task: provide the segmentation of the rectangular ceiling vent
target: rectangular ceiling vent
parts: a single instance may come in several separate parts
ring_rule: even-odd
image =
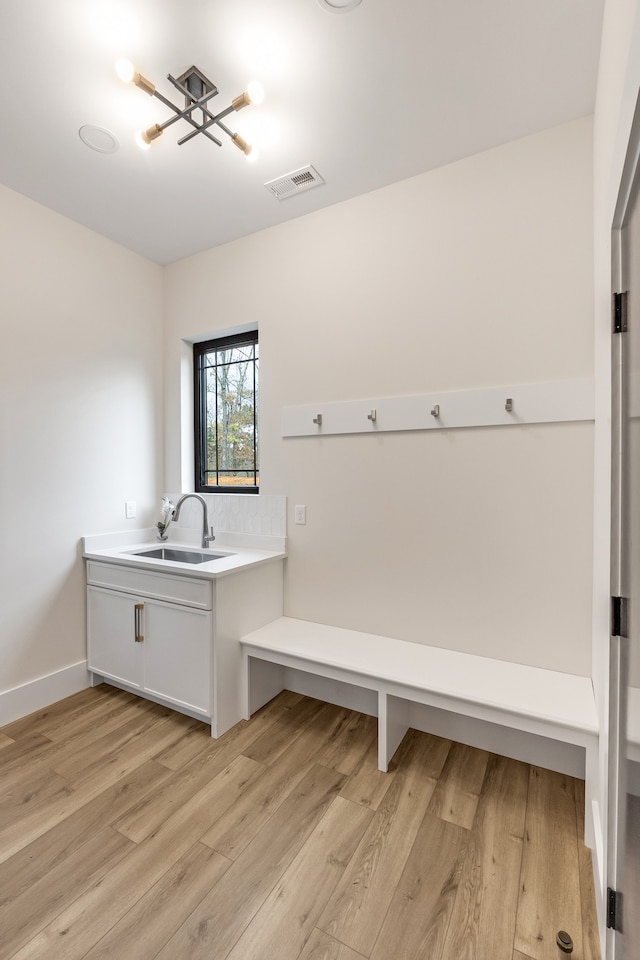
[[[264,184],[267,189],[280,201],[286,198],[324,184],[325,182],[313,166],[308,165],[282,177],[275,179]]]

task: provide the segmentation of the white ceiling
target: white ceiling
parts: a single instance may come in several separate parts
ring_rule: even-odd
[[[0,182],[153,260],[166,263],[532,133],[593,112],[603,0],[365,0],[349,13],[331,14],[315,0],[3,0],[0,4],[0,75],[3,89],[0,152]],[[250,164],[223,133],[221,148],[200,136],[179,147],[176,141],[191,129],[181,120],[145,153],[134,144],[134,133],[172,115],[159,101],[116,79],[113,62],[124,54],[176,105],[182,100],[168,80],[195,64],[219,89],[215,110],[225,108],[254,78],[263,81],[266,101],[229,117],[229,127],[260,147],[260,160]],[[311,163],[327,183],[279,202],[263,184]],[[96,124],[113,132],[121,145],[113,155],[100,154],[84,146],[77,131],[84,124]]]

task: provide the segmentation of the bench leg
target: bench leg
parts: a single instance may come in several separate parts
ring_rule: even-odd
[[[249,720],[254,713],[284,689],[284,667],[276,663],[255,658],[243,651],[242,678],[242,715],[245,720]]]
[[[242,656],[241,699],[241,710],[243,719],[248,721],[251,717],[250,706],[250,659],[247,653],[243,649]]]
[[[380,770],[384,772],[388,771],[388,765],[409,728],[409,702],[379,691],[378,698],[378,765]]]
[[[583,839],[586,845],[595,851],[597,846],[594,818],[594,805],[597,806],[598,765],[599,761],[598,750],[598,740],[594,737],[592,742],[586,746],[585,771],[585,835]]]

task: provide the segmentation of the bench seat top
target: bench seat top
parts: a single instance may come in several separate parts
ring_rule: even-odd
[[[270,653],[280,660],[301,661],[374,679],[376,688],[402,687],[432,693],[451,700],[479,704],[490,709],[530,718],[590,735],[597,735],[598,725],[592,682],[589,678],[408,641],[395,639],[288,617],[282,617],[243,637],[241,643],[247,655],[270,659]]]

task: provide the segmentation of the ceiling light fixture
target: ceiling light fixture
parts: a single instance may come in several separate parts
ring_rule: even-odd
[[[357,7],[361,2],[361,0],[318,0],[320,6],[334,13],[345,13]]]
[[[207,106],[209,101],[218,94],[218,88],[194,65],[177,79],[169,74],[167,78],[185,98],[184,107],[177,106],[158,91],[153,83],[140,74],[129,60],[119,60],[116,64],[116,73],[125,82],[132,82],[150,96],[156,97],[176,114],[162,123],[157,123],[139,133],[136,139],[139,145],[146,149],[163,134],[164,130],[178,120],[186,120],[194,129],[177,141],[179,146],[201,134],[219,146],[223,144],[210,130],[215,126],[222,130],[245,155],[254,159],[257,152],[238,134],[232,131],[222,122],[224,118],[250,104],[260,104],[264,98],[262,85],[255,81],[249,84],[247,90],[233,100],[230,106],[215,115]]]
[[[81,126],[78,132],[80,138],[85,145],[96,152],[106,154],[113,154],[119,149],[119,142],[116,136],[110,131],[105,128],[99,126],[88,124]]]

